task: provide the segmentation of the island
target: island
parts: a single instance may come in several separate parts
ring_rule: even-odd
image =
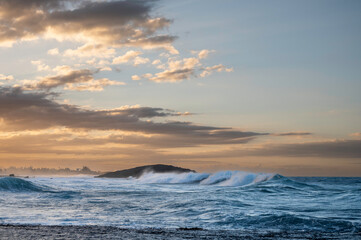
[[[158,173],[179,173],[196,172],[196,171],[189,169],[174,166],[170,165],[157,164],[155,165],[151,165],[141,166],[133,168],[111,172],[109,172],[95,177],[102,178],[125,178],[132,177],[137,178],[141,177],[143,173],[149,172]]]

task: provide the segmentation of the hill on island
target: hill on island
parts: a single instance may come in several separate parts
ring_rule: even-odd
[[[150,165],[137,167],[129,169],[121,170],[113,172],[109,172],[98,176],[96,177],[105,178],[125,178],[132,177],[139,178],[142,174],[146,172],[161,173],[181,173],[192,172],[196,172],[196,171],[189,169],[178,167],[177,167],[170,165],[156,164],[158,165]]]

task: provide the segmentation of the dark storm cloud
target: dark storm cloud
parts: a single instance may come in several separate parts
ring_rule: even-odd
[[[50,31],[52,33],[48,37],[60,38],[65,37],[65,38],[77,35],[82,34],[84,40],[94,41],[100,44],[106,44],[114,46],[130,45],[144,47],[162,47],[169,48],[171,43],[176,37],[168,35],[157,35],[156,32],[170,25],[171,20],[161,17],[153,18],[150,14],[156,1],[127,0],[123,1],[81,1],[59,0],[2,0],[0,3],[0,43],[12,43],[18,40],[30,39],[38,37],[45,33]]]
[[[25,92],[18,88],[0,88],[0,117],[3,122],[3,129],[9,130],[44,129],[52,127],[65,127],[73,129],[98,130],[120,130],[134,132],[139,132],[157,134],[165,134],[171,136],[183,136],[183,141],[188,137],[190,142],[199,140],[197,144],[202,144],[202,141],[206,144],[211,142],[220,144],[225,143],[239,143],[247,141],[246,139],[264,134],[261,133],[237,131],[227,128],[197,125],[187,122],[165,121],[167,122],[155,122],[141,119],[143,118],[163,117],[179,115],[173,111],[160,108],[151,108],[147,107],[104,110],[91,110],[83,109],[75,105],[57,103],[54,99],[50,99],[51,95],[43,93]],[[163,143],[168,139],[162,139]]]

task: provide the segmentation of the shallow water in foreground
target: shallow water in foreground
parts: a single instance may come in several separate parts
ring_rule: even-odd
[[[146,229],[153,228],[170,230],[180,228],[200,228],[210,230],[236,230],[266,232],[297,232],[342,233],[360,236],[361,230],[361,178],[287,178],[279,175],[236,172],[218,172],[211,175],[206,173],[160,174],[149,173],[138,179],[107,179],[86,177],[66,178],[31,178],[27,179],[11,178],[0,178],[0,224],[64,225],[87,225],[110,226],[132,229]]]
[[[310,232],[298,231],[265,232],[261,231],[239,230],[203,230],[181,229],[129,229],[105,226],[59,226],[27,225],[0,225],[0,239],[12,240],[47,239],[88,240],[108,239],[110,240],[121,239],[133,240],[137,239],[142,240],[165,240],[198,239],[237,240],[241,239],[254,240],[291,240],[295,239],[300,240],[316,240],[334,239],[344,240],[346,239],[361,240],[361,234],[343,233],[332,233],[313,231]]]

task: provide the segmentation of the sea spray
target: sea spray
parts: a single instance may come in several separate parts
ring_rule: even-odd
[[[206,173],[192,173],[194,172],[186,173],[160,173],[146,172],[138,179],[136,179],[137,182],[142,183],[163,183],[176,184],[180,184],[197,183],[209,177],[210,174]]]
[[[196,173],[192,172],[188,173],[159,173],[147,172],[145,173],[137,179],[132,178],[128,179],[139,183],[145,183],[152,184],[150,183],[167,184],[191,184],[198,183],[202,185],[234,186],[242,186],[270,180],[276,174],[266,173],[252,173],[240,171],[220,171],[212,174],[208,173]]]

